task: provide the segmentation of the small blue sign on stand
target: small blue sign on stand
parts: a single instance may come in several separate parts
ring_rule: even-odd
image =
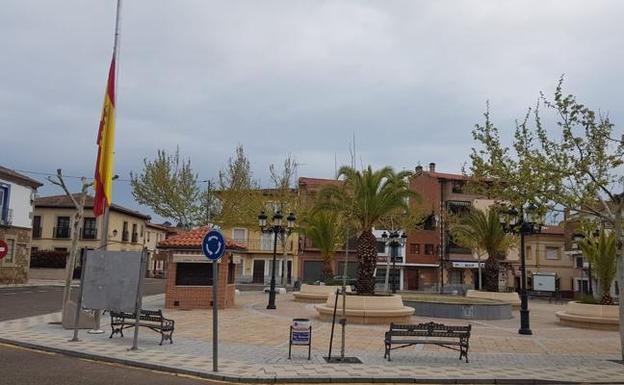
[[[205,256],[211,260],[215,261],[222,257],[225,252],[226,243],[224,238],[220,231],[216,230],[212,230],[207,233],[203,239],[202,244],[202,250]]]

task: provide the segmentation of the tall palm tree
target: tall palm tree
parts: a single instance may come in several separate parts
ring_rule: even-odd
[[[319,250],[323,260],[322,280],[330,279],[334,276],[332,263],[337,249],[344,242],[342,227],[338,216],[335,212],[324,210],[313,210],[302,219],[302,225],[301,230],[307,237],[311,239],[313,243]]]
[[[373,227],[380,219],[396,210],[408,210],[408,198],[417,195],[409,187],[408,177],[413,174],[408,171],[395,173],[391,167],[386,167],[373,171],[371,167],[360,171],[350,167],[342,166],[339,171],[338,178],[342,178],[343,182],[340,186],[328,186],[321,190],[319,197],[321,206],[340,212],[346,221],[355,223],[360,233],[356,248],[359,267],[356,288],[359,295],[374,295],[375,281],[374,272],[377,260],[376,239],[372,231]]]
[[[459,244],[470,249],[474,252],[481,254],[487,254],[487,259],[485,263],[485,272],[484,287],[486,291],[498,291],[499,259],[504,259],[506,250],[510,247],[513,241],[513,237],[505,232],[499,220],[497,210],[491,209],[485,211],[473,208],[459,218],[458,224],[452,226],[451,233],[455,241]]]
[[[617,254],[615,236],[613,232],[606,233],[603,228],[597,238],[586,237],[577,244],[592,265],[592,269],[599,282],[601,293],[601,304],[606,305],[611,305],[614,303],[610,293],[610,288],[616,274],[617,268]]]

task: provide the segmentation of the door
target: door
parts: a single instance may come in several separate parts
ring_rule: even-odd
[[[417,268],[411,267],[406,267],[405,274],[405,286],[406,290],[418,290],[419,282],[419,272]]]
[[[255,283],[264,283],[265,260],[254,260],[253,263],[253,277],[252,282]]]
[[[287,261],[287,284],[291,284],[292,282],[292,261]]]
[[[478,290],[480,288],[479,281],[479,270],[477,269],[478,270],[473,270],[473,285],[475,290]],[[482,273],[483,275],[483,272]]]

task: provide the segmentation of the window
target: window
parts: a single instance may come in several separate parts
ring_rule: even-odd
[[[5,184],[0,184],[0,224],[4,223],[8,224],[9,220],[9,196],[10,186]]]
[[[386,243],[383,241],[377,241],[377,252],[382,254],[386,253]]]
[[[38,216],[38,215],[33,217],[33,239],[36,239],[41,238],[42,231],[41,222],[41,216]]]
[[[546,253],[545,258],[548,260],[558,260],[559,258],[559,247],[551,247],[547,246],[546,249]]]
[[[7,253],[5,257],[1,260],[0,261],[4,264],[13,264],[15,261],[15,255],[14,257],[15,249],[15,240],[13,239],[6,239],[5,242],[7,243],[8,247]]]
[[[532,257],[532,250],[531,246],[526,246],[525,251],[525,255],[527,259],[531,259]]]
[[[128,223],[129,222],[125,221],[123,222],[122,239],[123,242],[127,242],[129,240]]]
[[[451,214],[460,215],[469,211],[471,207],[472,206],[470,201],[448,201],[447,204],[448,210]]]
[[[84,217],[83,232],[83,239],[96,239],[97,233],[97,223],[95,218],[91,218],[87,217],[85,219]]]
[[[70,217],[64,216],[60,217],[57,217],[57,224],[55,230],[55,238],[57,238],[66,239],[70,237]]]
[[[423,224],[423,229],[426,230],[435,230],[436,226],[436,218],[435,214],[431,214],[426,218],[424,223]]]
[[[261,237],[261,241],[260,250],[266,251],[270,251],[273,250],[274,237],[273,233],[262,233]]]
[[[420,244],[416,243],[410,243],[410,247],[409,250],[410,254],[415,255],[421,254],[420,253]]]
[[[234,228],[232,231],[232,237],[234,241],[241,243],[246,243],[247,237],[247,229],[243,228]]]
[[[576,268],[583,268],[584,266],[584,261],[582,256],[577,256],[576,259]]]
[[[425,255],[433,255],[434,253],[434,245],[432,244],[425,244]]]
[[[138,241],[138,234],[137,229],[138,227],[136,223],[134,224],[132,224],[132,243],[137,243]]]
[[[463,181],[453,181],[452,188],[452,192],[454,193],[458,193],[460,194],[464,192],[464,188],[465,184]]]
[[[149,231],[147,231],[147,242],[150,242],[150,238],[151,232]]]
[[[144,237],[144,227],[145,226],[141,225],[140,230],[140,237]]]
[[[184,285],[193,286],[212,286],[212,263],[176,263],[176,285],[180,286]]]

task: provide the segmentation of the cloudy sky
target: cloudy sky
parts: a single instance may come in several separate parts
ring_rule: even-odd
[[[358,164],[412,169],[418,163],[436,162],[440,171],[457,172],[466,160],[472,144],[471,128],[481,120],[487,99],[497,125],[509,128],[535,102],[540,90],[551,94],[559,77],[565,72],[565,88],[591,106],[608,112],[616,124],[623,125],[624,111],[620,90],[624,89],[624,35],[622,31],[623,1],[503,1],[391,1],[292,1],[124,0],[122,11],[116,157],[116,171],[121,177],[114,190],[114,201],[134,207],[127,180],[130,171],[140,169],[143,157],[153,157],[159,147],[173,152],[178,145],[203,179],[214,178],[239,143],[248,151],[257,180],[268,185],[267,168],[292,153],[300,164],[299,176],[333,177],[335,158],[339,165],[349,161],[349,143],[355,134]],[[61,167],[69,175],[93,175],[95,156],[95,140],[113,40],[115,0],[3,0],[0,21],[0,164],[14,169],[50,173]],[[53,185],[42,188],[42,194],[60,193]]]

